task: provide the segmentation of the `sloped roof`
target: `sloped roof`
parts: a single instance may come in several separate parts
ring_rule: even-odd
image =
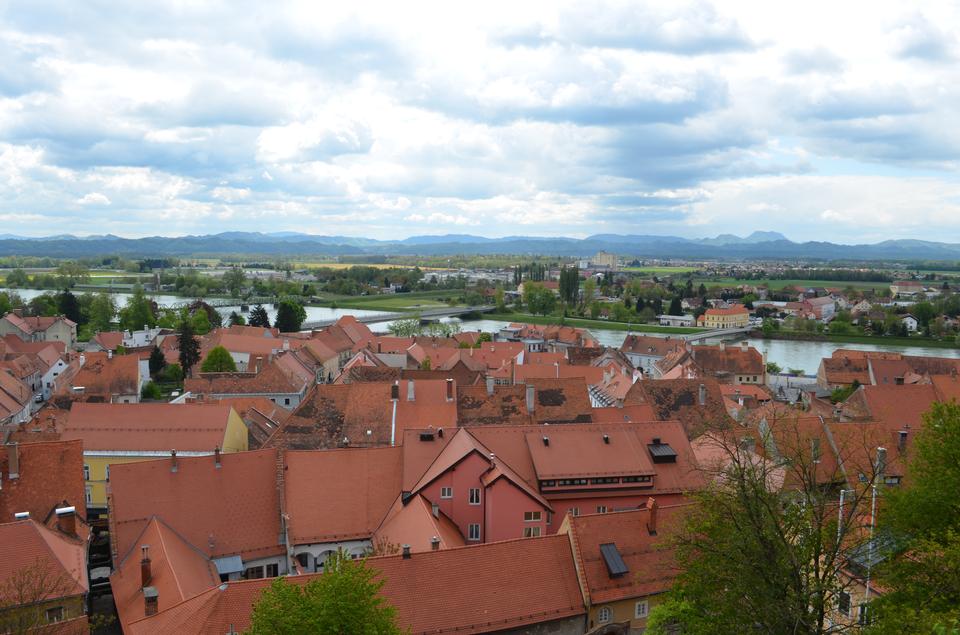
[[[653,475],[655,470],[644,443],[637,437],[635,427],[606,425],[588,429],[580,426],[575,430],[568,430],[555,433],[556,428],[546,428],[526,433],[525,438],[539,479],[617,476],[643,474]]]
[[[663,357],[678,347],[682,348],[684,345],[683,340],[674,339],[669,337],[646,336],[630,334],[626,336],[620,348],[621,352],[653,356]]]
[[[85,508],[85,489],[83,477],[83,446],[80,440],[20,443],[15,447],[19,458],[19,476],[15,479],[9,479],[9,449],[0,453],[0,521],[12,521],[17,512],[29,512],[32,518],[42,522],[59,506],[74,506],[82,512]]]
[[[84,363],[75,374],[63,384],[58,383],[57,393],[68,398],[84,400],[93,395],[107,398],[112,395],[139,394],[139,357],[135,355],[115,355],[111,357],[105,352],[88,352],[83,354]],[[72,387],[84,387],[83,394],[74,394]]]
[[[0,585],[21,570],[43,566],[53,589],[46,597],[52,599],[85,594],[89,589],[86,565],[86,546],[82,541],[71,539],[47,528],[33,519],[0,524]],[[10,600],[0,598],[4,605]]]
[[[694,438],[709,428],[732,426],[734,422],[727,412],[718,384],[715,380],[708,378],[699,379],[678,379],[635,382],[629,391],[624,401],[625,406],[630,405],[649,404],[653,409],[656,419],[663,421],[680,421],[686,430],[688,437]],[[704,386],[704,405],[699,404],[700,385]]]
[[[761,375],[765,372],[762,355],[754,347],[748,347],[745,352],[740,346],[716,346],[705,345],[692,347],[691,360],[704,371],[715,374],[720,373]]]
[[[526,383],[535,387],[534,400],[534,411],[530,414],[536,423],[586,423],[592,420],[592,408],[585,379],[576,377],[566,379],[538,378],[531,379]]]
[[[469,386],[457,386],[457,418],[459,426],[498,424],[528,424],[531,420],[526,404],[526,389],[524,385],[494,385],[493,395],[488,395],[486,385],[473,385]]]
[[[115,351],[123,342],[124,333],[119,331],[103,331],[96,334],[93,339],[98,344],[105,350]]]
[[[297,394],[304,390],[309,383],[302,378],[294,376],[283,371],[277,363],[269,363],[265,362],[265,366],[258,372],[249,372],[201,373],[197,376],[188,378],[184,381],[184,390],[196,394],[230,394],[245,395],[266,393],[271,394]]]
[[[432,537],[439,538],[439,549],[445,549],[464,546],[466,543],[456,524],[441,511],[437,516],[433,516],[431,503],[418,493],[404,505],[400,497],[397,498],[383,522],[374,534],[374,544],[381,540],[389,544],[399,544],[397,540],[402,540],[404,544],[409,544],[412,552],[423,552],[432,550]]]

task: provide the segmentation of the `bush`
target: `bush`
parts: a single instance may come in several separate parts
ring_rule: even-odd
[[[183,372],[180,365],[175,363],[165,366],[159,374],[161,381],[169,383],[179,383],[183,378]]]
[[[162,394],[159,386],[154,381],[150,381],[144,385],[141,392],[141,397],[144,399],[158,400],[162,398]]]

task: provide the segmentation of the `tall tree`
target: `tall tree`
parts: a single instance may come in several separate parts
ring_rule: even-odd
[[[195,336],[192,324],[189,320],[184,320],[181,324],[179,338],[179,360],[183,373],[184,377],[188,377],[192,368],[200,361],[200,345]]]
[[[89,323],[94,332],[109,331],[113,321],[117,313],[117,307],[113,297],[109,294],[102,292],[93,297],[90,303],[89,312]]]
[[[679,296],[674,296],[671,301],[669,306],[668,313],[675,316],[683,315],[682,305],[682,301]]]
[[[233,310],[228,317],[228,325],[233,326],[237,325],[242,326],[246,324],[244,317],[239,313]]]
[[[155,345],[152,350],[148,362],[150,376],[154,377],[163,370],[167,364],[165,356],[158,346]]]
[[[242,268],[238,266],[234,266],[224,273],[223,279],[224,285],[233,297],[238,297],[246,280],[246,275]]]
[[[120,327],[124,330],[138,330],[147,327],[153,327],[156,323],[156,317],[154,313],[152,300],[146,296],[141,285],[136,284],[132,294],[128,299],[124,308],[120,310]]]
[[[285,300],[280,302],[277,308],[277,315],[275,319],[274,327],[278,329],[282,332],[290,333],[299,331],[302,324],[306,318],[306,312],[303,306],[297,302],[290,300]]]
[[[57,295],[58,309],[60,313],[77,324],[81,324],[83,322],[80,303],[75,295],[66,289]]]
[[[340,549],[327,560],[323,574],[316,576],[305,584],[292,583],[278,577],[261,596],[254,608],[251,619],[250,635],[296,635],[307,633],[398,635],[403,632],[397,625],[395,611],[379,594],[384,581],[377,578],[380,574],[363,560],[353,560]]]
[[[208,353],[201,366],[201,372],[236,372],[236,367],[235,362],[227,349],[222,346],[216,346]]]
[[[252,326],[266,328],[270,328],[270,322],[268,314],[266,310],[262,305],[258,304],[250,311],[249,325]]]

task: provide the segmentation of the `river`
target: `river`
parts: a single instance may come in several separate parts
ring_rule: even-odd
[[[785,340],[768,340],[760,338],[747,338],[748,344],[765,353],[769,362],[775,362],[785,369],[791,368],[804,370],[806,374],[815,374],[822,358],[831,356],[834,350],[841,348],[870,351],[894,351],[910,355],[960,358],[960,349],[934,348],[919,346],[902,346],[882,344],[842,343],[819,341]],[[334,309],[326,307],[306,306],[307,321],[336,319],[344,315],[366,316],[371,315],[381,315],[386,312],[354,309]],[[461,321],[457,318],[452,318],[447,321],[460,323],[464,330],[479,330],[495,333],[510,322],[486,319]],[[592,327],[590,331],[600,344],[619,348],[627,332]],[[187,298],[163,294],[150,296],[163,308],[186,302]],[[48,291],[30,289],[0,290],[16,292],[26,301]],[[122,307],[131,294],[119,293],[113,294],[118,306]],[[238,305],[217,309],[225,318],[233,311],[240,311]],[[374,331],[386,331],[390,323],[379,323],[370,325]],[[268,304],[267,309],[271,321],[275,318],[276,310]]]

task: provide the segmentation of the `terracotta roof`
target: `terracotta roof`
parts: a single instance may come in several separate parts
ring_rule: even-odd
[[[62,316],[19,316],[12,312],[5,315],[3,319],[7,320],[23,332],[29,334],[39,331],[45,331],[55,324],[61,321],[71,327],[76,327],[76,323]]]
[[[83,477],[83,447],[80,440],[23,443],[8,445],[5,452],[0,452],[0,521],[12,521],[17,512],[29,512],[32,518],[41,522],[47,522],[56,506],[74,506],[81,511],[80,516],[85,517],[85,489]],[[9,455],[16,451],[19,465],[18,478],[10,479]]]
[[[767,388],[761,385],[747,384],[734,385],[732,384],[720,384],[719,387],[721,394],[727,397],[735,398],[739,395],[747,398],[751,398],[761,402],[772,400],[773,396]]]
[[[525,433],[526,441],[539,479],[573,478],[656,474],[646,445],[650,440],[641,440],[636,433],[638,429],[633,426],[604,425],[588,428],[581,427],[555,433],[555,428],[544,428]]]
[[[111,588],[120,623],[125,626],[131,622],[145,617],[145,603],[142,591],[141,561],[142,557],[141,545],[149,546],[147,553],[150,560],[151,577],[147,585],[156,589],[158,593],[158,609],[162,611],[199,594],[213,586],[219,584],[219,576],[215,565],[207,556],[194,546],[189,544],[175,531],[161,520],[155,517],[150,519],[127,553],[123,555],[117,569],[110,577]]]
[[[3,341],[6,345],[8,352],[30,353],[34,353],[38,354],[52,347],[56,352],[58,356],[63,355],[66,351],[66,343],[58,340],[52,341],[25,341],[13,334],[9,334],[3,337]]]
[[[735,423],[727,412],[717,381],[709,378],[700,379],[682,379],[647,381],[640,381],[633,384],[624,401],[624,405],[650,404],[658,420],[673,420],[681,422],[690,438],[694,438],[707,429],[729,427]],[[700,385],[704,385],[704,405],[699,404]]]
[[[574,365],[589,365],[597,358],[603,354],[605,347],[568,347],[566,351],[566,359],[569,364]]]
[[[763,375],[765,369],[761,353],[751,346],[744,352],[740,346],[714,346],[704,345],[692,347],[691,358],[695,364],[707,373],[716,374],[753,375]]]
[[[398,624],[416,634],[476,634],[522,627],[583,614],[584,610],[569,542],[566,536],[552,535],[421,553],[404,560],[400,555],[368,559],[368,564],[381,572],[384,583],[380,594],[397,609]],[[230,627],[240,632],[249,627],[251,607],[272,580],[251,580],[225,584],[211,589],[173,608],[129,625],[130,635],[163,632],[190,634],[227,632]],[[286,578],[289,583],[304,584],[314,578],[311,574]]]
[[[218,446],[222,446],[232,407],[215,403],[207,404],[172,404],[162,403],[116,404],[74,402],[71,408],[71,414],[63,429],[62,438],[66,440],[77,439],[83,441],[85,451],[141,451],[168,452],[169,450],[211,452]]]
[[[592,605],[659,594],[668,591],[680,571],[675,563],[673,550],[665,548],[674,532],[678,530],[685,512],[690,509],[690,504],[657,507],[654,534],[649,530],[650,510],[646,509],[567,517],[563,523],[569,527],[575,558]],[[611,575],[601,551],[601,545],[614,545],[627,569],[626,574]]]
[[[644,336],[631,334],[626,336],[623,343],[620,348],[621,352],[663,357],[671,351],[684,346],[684,341],[667,337]]]
[[[866,357],[849,357],[845,356],[837,357],[835,350],[834,357],[821,359],[821,368],[825,379],[828,385],[849,385],[856,381],[862,385],[870,385],[869,362]]]
[[[287,468],[285,476],[286,510],[290,517],[289,525],[290,541],[295,544],[317,543],[369,538],[381,523],[400,493],[402,449],[397,447],[382,448],[355,448],[325,451],[285,452],[284,458]],[[318,487],[318,484],[332,484],[328,487]]]
[[[49,529],[32,519],[0,524],[0,586],[4,586],[16,572],[33,567],[44,567],[46,577],[54,588],[42,597],[51,599],[75,596],[85,594],[89,589],[86,565],[86,546],[83,541],[71,539]],[[8,602],[17,603],[15,598],[0,598],[5,607]]]
[[[234,325],[218,330],[222,332],[227,332],[231,334],[245,336],[252,336],[264,338],[277,338],[279,335],[279,330],[275,328],[258,327],[247,325]]]
[[[536,423],[586,423],[592,421],[592,407],[587,389],[587,385],[584,379],[575,377],[568,379],[530,379],[526,383],[534,387],[534,411],[530,414]]]
[[[419,494],[412,497],[405,505],[398,496],[383,522],[374,534],[374,545],[381,541],[392,545],[408,544],[413,552],[423,552],[433,550],[432,540],[435,536],[439,540],[438,548],[445,549],[464,546],[466,543],[457,526],[450,518],[440,511],[434,516],[431,503]]]
[[[201,373],[197,376],[188,378],[184,381],[184,390],[195,394],[212,395],[221,394],[247,395],[268,394],[299,394],[307,387],[308,382],[284,371],[276,362],[268,364],[265,359],[265,366],[258,372]]]
[[[489,396],[485,385],[473,385],[469,386],[457,386],[457,421],[460,426],[497,424],[528,424],[531,420],[526,404],[526,389],[524,385],[494,386],[493,394]]]
[[[934,384],[913,384],[911,385],[889,385],[863,386],[848,399],[847,404],[860,416],[865,416],[873,420],[919,429],[922,424],[922,415],[939,399]]]
[[[938,400],[943,401],[947,401],[954,399],[960,402],[960,378],[955,374],[951,375],[935,375],[930,378],[937,392]]]
[[[117,331],[104,331],[96,334],[93,339],[98,344],[105,350],[115,351],[123,342],[124,333]]]
[[[32,398],[32,392],[29,387],[21,380],[15,377],[12,372],[6,369],[0,369],[0,420],[6,419],[23,411],[25,407],[29,404]]]
[[[138,538],[153,516],[160,518],[186,541],[211,558],[239,554],[246,560],[281,554],[283,549],[278,540],[280,533],[276,449],[221,454],[221,468],[216,468],[214,456],[177,458],[177,471],[173,471],[171,458],[111,465],[110,531],[117,560],[138,546]]]
[[[107,352],[88,352],[83,354],[84,363],[75,374],[69,376],[65,382],[58,382],[55,400],[65,408],[67,402],[75,400],[84,401],[92,400],[109,401],[112,396],[121,395],[139,395],[140,388],[139,383],[140,378],[139,359],[137,355],[114,355],[110,357]],[[83,387],[82,393],[74,392],[74,387]]]
[[[735,306],[728,308],[711,308],[706,310],[706,315],[715,315],[719,316],[732,315],[740,315],[749,314],[749,310],[742,306]]]
[[[519,323],[510,323],[510,329],[519,329],[518,337],[522,339],[540,339],[560,342],[568,345],[582,347],[594,347],[598,344],[588,330],[568,326],[550,325],[538,325]]]
[[[594,423],[623,423],[652,421],[656,419],[653,408],[650,404],[645,403],[628,406],[596,407],[592,409],[592,419]]]

